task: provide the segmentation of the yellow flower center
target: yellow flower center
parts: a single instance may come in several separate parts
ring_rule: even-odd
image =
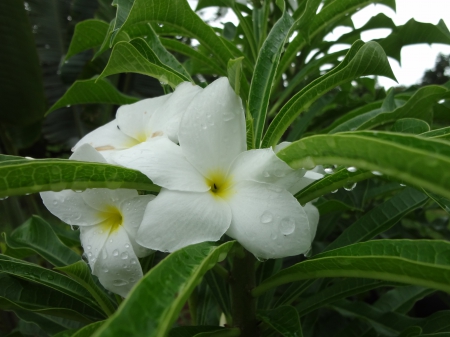
[[[222,199],[226,199],[230,197],[233,193],[233,189],[231,188],[232,184],[232,177],[228,176],[219,170],[215,170],[208,174],[206,178],[206,183],[211,187],[210,192],[214,197],[221,197]]]
[[[120,226],[121,226],[123,221],[123,217],[119,209],[114,206],[109,206],[105,211],[101,212],[99,216],[106,220],[101,222],[101,223],[103,230],[108,231],[110,234],[118,230]]]

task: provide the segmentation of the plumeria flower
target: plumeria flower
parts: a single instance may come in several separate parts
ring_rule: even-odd
[[[248,250],[260,258],[276,258],[304,253],[310,248],[317,224],[318,217],[308,218],[309,211],[300,205],[287,188],[305,174],[305,170],[294,170],[276,156],[272,149],[262,149],[246,151],[246,132],[243,107],[240,99],[231,88],[226,78],[220,78],[193,97],[181,120],[179,136],[179,146],[165,138],[159,138],[140,144],[125,152],[115,153],[114,160],[124,166],[139,170],[163,188],[157,197],[147,206],[143,220],[138,232],[137,242],[148,248],[170,252],[188,245],[205,241],[218,241],[224,233],[236,239]]]
[[[97,276],[101,284],[107,289],[124,297],[138,280],[143,276],[142,270],[138,258],[147,256],[151,251],[137,244],[135,239],[138,228],[142,220],[146,206],[155,197],[151,195],[138,195],[136,190],[120,189],[115,190],[103,189],[89,189],[82,192],[75,192],[71,190],[66,190],[59,192],[42,192],[41,197],[48,210],[67,224],[80,227],[80,239],[91,268],[93,274]],[[69,159],[96,162],[106,162],[102,156],[89,145],[85,144],[77,149]]]
[[[76,144],[72,150],[74,151],[84,144],[89,144],[102,154],[109,163],[113,163],[111,160],[111,156],[118,151],[122,151],[131,148],[136,145],[147,141],[156,137],[166,137],[174,142],[178,143],[178,132],[181,116],[184,109],[189,103],[192,98],[202,90],[199,86],[195,86],[188,82],[184,82],[179,85],[173,93],[154,98],[142,100],[133,104],[121,106],[118,110],[116,115],[116,119],[93,131],[86,135]]]

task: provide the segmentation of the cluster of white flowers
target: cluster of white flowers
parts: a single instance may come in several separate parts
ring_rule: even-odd
[[[300,205],[292,195],[322,175],[312,171],[294,170],[276,156],[272,149],[246,150],[246,126],[241,99],[235,94],[226,78],[220,78],[204,89],[189,83],[181,83],[173,93],[120,107],[115,120],[93,131],[78,142],[70,159],[115,164],[141,171],[162,188],[158,196],[140,195],[134,190],[93,189],[78,193],[70,190],[40,193],[45,205],[55,215],[68,224],[80,226],[81,241],[93,273],[108,290],[124,296],[143,275],[138,259],[156,250],[170,252],[189,245],[205,241],[217,241],[225,234],[235,239],[258,258],[266,259],[297,255],[305,252],[310,248],[320,215],[312,204]],[[282,143],[275,150],[287,145]]]

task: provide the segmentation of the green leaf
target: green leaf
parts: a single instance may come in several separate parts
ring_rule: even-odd
[[[381,233],[389,229],[408,213],[424,205],[428,199],[428,196],[412,188],[406,188],[405,190],[386,201],[382,204],[372,209],[343,231],[339,237],[326,247],[325,251],[331,250],[355,243],[369,240]]]
[[[385,54],[381,47],[375,42],[364,43],[361,41],[356,41],[353,45],[340,65],[330,71],[326,74],[312,82],[291,98],[289,102],[281,109],[271,123],[264,137],[262,147],[268,147],[277,144],[283,134],[296,118],[312,104],[316,100],[330,90],[339,85],[361,76],[375,74],[389,77],[395,79]]]
[[[45,113],[48,114],[60,108],[72,105],[83,104],[97,103],[121,105],[137,102],[140,99],[120,93],[108,80],[93,78],[95,79],[83,80],[77,80],[55,104]]]
[[[135,1],[136,0],[113,0],[112,5],[113,6],[117,7],[116,14],[116,16],[114,20],[114,25],[112,30],[112,34],[110,42],[110,47],[112,46],[116,35],[119,33],[129,14]]]
[[[167,334],[187,299],[206,271],[214,266],[218,261],[223,259],[235,242],[228,242],[219,246],[207,242],[186,247],[171,254],[150,271],[135,287],[116,313],[105,323],[95,335],[104,337],[121,335],[125,336],[139,334],[149,336],[163,336]]]
[[[206,273],[204,277],[214,298],[219,305],[221,310],[225,315],[227,317],[231,317],[231,309],[230,296],[229,292],[228,285],[223,278],[222,278],[212,270]]]
[[[69,48],[65,57],[66,60],[74,55],[86,50],[96,47],[101,46],[104,40],[108,33],[109,25],[108,23],[100,20],[94,19],[90,19],[83,21],[79,22],[75,27],[74,33],[70,44]]]
[[[30,263],[0,254],[0,271],[7,274],[21,278],[28,281],[34,282],[53,289],[76,299],[88,305],[94,309],[100,312],[98,305],[86,290],[76,282],[61,274],[34,264]]]
[[[381,172],[413,186],[419,186],[448,198],[450,197],[450,179],[447,168],[450,163],[450,143],[408,135],[374,131],[375,132],[361,131],[335,134],[331,135],[320,135],[303,138],[280,151],[277,155],[293,168],[311,168],[320,164],[335,164],[355,167],[362,169]]]
[[[244,57],[239,57],[241,58],[231,59],[228,62],[227,69],[228,79],[231,86],[237,95],[240,95],[240,86],[241,80],[242,62],[244,58]]]
[[[426,122],[422,120],[413,118],[404,118],[396,121],[393,125],[391,129],[392,132],[418,134],[424,133],[430,131],[430,125]]]
[[[112,315],[116,308],[112,303],[108,296],[105,294],[104,290],[97,285],[94,281],[93,277],[90,270],[88,266],[84,261],[81,260],[77,262],[68,266],[56,268],[55,269],[63,272],[70,276],[74,280],[85,288],[92,296],[97,302],[103,310],[106,315],[108,316]]]
[[[66,319],[53,316],[44,315],[28,311],[20,310],[15,310],[14,312],[22,321],[36,325],[41,329],[49,334],[53,336],[56,334],[68,329],[80,328],[84,324]]]
[[[170,85],[173,89],[179,84],[187,80],[184,76],[163,65],[151,50],[143,39],[138,38],[134,40],[134,44],[126,42],[120,42],[115,45],[113,49],[108,63],[103,71],[99,76],[99,79],[108,76],[116,74],[129,72],[134,73],[138,73],[156,78],[162,82]]]
[[[184,326],[182,327],[176,327],[170,330],[168,337],[191,337],[200,336],[205,333],[207,337],[208,336],[210,336],[207,334],[213,334],[219,331],[226,330],[223,328],[221,328],[217,326]]]
[[[88,325],[77,331],[73,334],[72,333],[71,337],[90,337],[106,322],[102,321],[100,321]]]
[[[448,213],[450,214],[450,200],[441,196],[425,191],[424,192],[432,199],[443,209]]]
[[[283,10],[283,14],[279,20],[275,23],[268,36],[261,48],[257,60],[250,88],[249,99],[249,110],[254,120],[254,145],[259,149],[266,121],[266,118],[269,101],[275,75],[283,48],[287,38],[294,23],[294,21],[288,12]]]
[[[432,106],[441,98],[443,94],[447,92],[447,89],[441,86],[431,86],[423,87],[416,91],[407,102],[399,107],[396,107],[395,104],[389,106],[383,105],[381,109],[376,109],[357,116],[339,125],[330,131],[330,133],[334,133],[353,130],[360,130],[369,129],[407,117],[412,118],[423,118],[425,112],[431,110]]]
[[[353,277],[368,278],[417,285],[450,292],[450,263],[448,259],[450,250],[450,243],[443,241],[433,240],[378,240],[355,244],[316,255],[313,259],[298,263],[291,267],[285,269],[266,280],[252,291],[253,296],[258,296],[273,287],[298,280],[325,277]]]
[[[432,44],[433,43],[450,44],[450,34],[445,24],[441,19],[437,25],[429,23],[418,22],[411,18],[405,25],[395,27],[390,35],[383,39],[377,40],[383,48],[388,56],[392,57],[400,62],[401,58],[401,50],[403,46],[422,43]]]
[[[49,224],[41,218],[37,216],[33,216],[19,227],[14,230],[9,236],[3,234],[7,246],[12,249],[28,249],[40,255],[46,260],[55,266],[64,266],[78,261],[82,258],[68,247],[62,243]]]
[[[430,138],[445,140],[450,140],[450,127],[446,127],[444,128],[438,129],[426,132],[419,135],[419,136],[423,137]]]
[[[58,159],[40,159],[32,160],[25,159],[3,162],[0,161],[0,197],[4,197],[46,191],[60,191],[65,189],[82,190],[89,188],[124,188],[154,191],[159,191],[159,188],[155,185],[144,175],[137,171],[107,164]]]
[[[382,295],[374,304],[373,306],[380,310],[384,312],[396,312],[404,314],[408,313],[412,308],[417,301],[432,293],[434,290],[416,286],[403,286],[391,290]]]
[[[294,307],[288,306],[282,306],[275,309],[268,311],[260,311],[258,314],[258,318],[264,322],[269,325],[275,330],[281,334],[286,337],[303,337],[299,316],[297,312]]]
[[[349,184],[353,184],[358,182],[369,178],[373,176],[371,172],[364,170],[359,170],[359,169],[354,172],[349,172],[346,168],[342,168],[334,173],[326,176],[314,182],[298,192],[295,196],[302,205],[306,204],[308,202],[328,193],[348,185]]]
[[[149,22],[163,24],[177,29],[182,33],[195,38],[216,57],[225,70],[229,59],[234,58],[233,56],[222,40],[215,34],[214,30],[201,19],[190,7],[186,0],[155,0],[150,2],[145,0],[135,0],[127,18],[122,27],[123,29],[136,24],[144,22]],[[116,27],[120,26],[116,23]]]
[[[408,328],[403,331],[402,332],[398,337],[415,337],[421,335],[422,331],[423,330],[419,327],[417,326],[413,326]]]
[[[12,124],[18,126],[23,126],[30,125],[37,122],[42,119],[45,110],[46,102],[43,84],[42,73],[28,16],[22,1],[0,1],[0,22],[2,22],[0,29],[0,40],[2,47],[0,55],[0,100],[2,103],[2,108],[0,114],[0,122]]]
[[[300,302],[296,307],[300,317],[301,317],[315,310],[344,298],[367,292],[367,291],[385,286],[390,286],[394,283],[384,281],[354,278],[355,279],[347,279],[339,281],[314,294],[303,299]]]
[[[0,309],[7,310],[24,310],[36,313],[61,317],[74,320],[85,323],[105,318],[97,311],[86,304],[51,288],[19,279],[11,277],[5,274],[0,274]]]

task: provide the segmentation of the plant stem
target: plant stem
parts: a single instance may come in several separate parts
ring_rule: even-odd
[[[243,250],[245,254],[235,254],[233,260],[233,264],[230,277],[231,302],[231,310],[233,322],[233,326],[238,327],[241,331],[241,336],[250,337],[255,337],[259,336],[256,315],[256,300],[251,296],[250,292],[255,286],[255,264],[256,260],[254,256],[247,251]]]

